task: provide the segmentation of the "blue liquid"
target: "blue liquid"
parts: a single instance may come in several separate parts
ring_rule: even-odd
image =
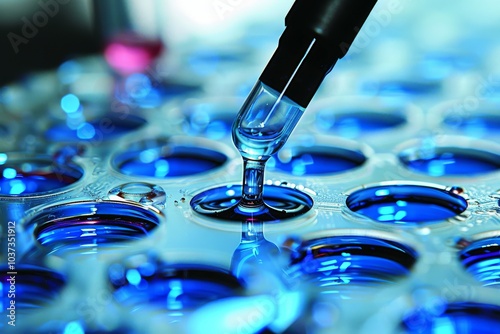
[[[206,172],[213,170],[222,166],[227,162],[227,156],[221,153],[209,149],[191,146],[164,146],[162,147],[156,147],[141,151],[131,150],[117,156],[114,160],[115,165],[120,172],[126,175],[139,176],[145,176],[159,178],[163,178],[184,176],[188,176]]]
[[[19,159],[9,159],[6,154],[6,163],[0,165],[0,195],[5,196],[21,196],[38,195],[62,189],[78,181],[83,175],[82,169],[78,166],[70,162],[60,165],[53,164],[51,160],[47,158],[37,158],[29,160]]]
[[[460,260],[467,270],[470,273],[480,282],[485,286],[500,288],[500,237],[496,237],[477,241],[472,243],[460,252]]]
[[[335,236],[306,241],[299,245],[291,255],[289,274],[296,279],[303,279],[312,282],[326,293],[335,293],[340,289],[348,289],[354,286],[377,286],[381,284],[395,283],[401,278],[409,275],[411,269],[416,261],[417,255],[414,250],[396,242],[369,237],[357,236]]]
[[[115,139],[138,129],[147,123],[144,119],[128,114],[120,114],[116,115],[108,114],[99,119],[86,122],[82,122],[78,128],[74,129],[68,127],[65,123],[61,124],[57,124],[53,126],[46,131],[45,136],[48,140],[55,142],[79,142],[83,141],[92,142],[97,142]]]
[[[402,325],[406,333],[411,334],[415,333],[424,334],[439,334],[443,333],[464,334],[497,334],[500,327],[500,307],[495,305],[482,304],[476,303],[456,303],[446,305],[443,311],[432,311],[420,310],[411,314],[404,319]]]
[[[488,152],[471,149],[447,148],[436,148],[432,157],[419,157],[419,152],[414,151],[400,155],[400,160],[412,170],[434,176],[446,176],[450,175],[457,176],[469,176],[482,174],[497,171],[500,167],[500,156]]]
[[[280,97],[279,93],[268,87],[260,82],[258,82],[243,105],[233,125],[232,133],[234,144],[244,158],[255,160],[266,160],[283,146],[303,114],[304,109],[286,97]]]
[[[176,311],[191,310],[202,306],[209,302],[240,295],[243,288],[241,282],[227,271],[214,267],[202,265],[183,264],[167,265],[156,262],[146,262],[138,267],[126,267],[120,264],[115,264],[110,267],[109,278],[114,290],[114,296],[117,301],[125,305],[134,307],[155,306],[163,309]]]
[[[419,81],[401,80],[392,80],[394,81],[371,82],[363,87],[364,91],[370,94],[389,96],[420,96],[438,93],[441,88],[441,83],[437,80],[423,80]]]
[[[54,250],[63,249],[76,249],[93,246],[137,240],[146,236],[161,223],[157,215],[151,211],[141,207],[118,202],[78,202],[53,206],[45,209],[30,219],[27,226],[34,228],[34,235],[39,244]]]
[[[395,111],[388,110],[381,112],[358,110],[354,110],[347,112],[337,113],[333,110],[326,109],[319,112],[316,117],[316,125],[319,130],[325,132],[329,132],[347,138],[356,138],[361,136],[366,133],[391,129],[404,125],[407,122],[405,116]]]
[[[15,286],[15,298],[9,298],[8,293],[11,286],[11,282],[7,280],[11,277],[9,268],[5,266],[1,267],[0,273],[1,291],[1,308],[0,313],[5,314],[9,312],[6,308],[10,306],[10,300],[15,300],[15,306],[17,310],[22,310],[38,308],[45,306],[54,300],[66,283],[66,279],[60,274],[41,267],[29,265],[16,265]]]
[[[292,149],[291,158],[286,157],[286,161],[282,161],[279,154],[274,155],[267,164],[269,170],[279,170],[296,176],[309,175],[318,175],[331,174],[343,172],[359,167],[366,161],[366,157],[362,153],[345,149],[333,147],[315,146],[317,147],[296,147]]]
[[[260,221],[274,222],[278,222],[284,219],[294,217],[305,213],[311,209],[313,205],[313,201],[311,197],[300,191],[284,186],[279,186],[265,185],[263,192],[263,198],[266,205],[251,211],[244,208],[239,208],[238,204],[241,198],[242,190],[242,185],[229,185],[207,190],[193,197],[190,204],[194,211],[200,214],[217,219],[233,221],[240,223],[249,219]]]
[[[346,203],[351,210],[376,221],[385,223],[406,224],[416,224],[442,221],[460,214],[467,209],[467,201],[462,197],[451,192],[430,187],[411,185],[389,185],[387,186],[378,186],[359,190],[354,192],[347,198]]]
[[[489,135],[497,135],[500,131],[500,115],[493,113],[481,113],[466,115],[454,113],[451,113],[444,118],[443,123],[446,127],[458,130],[469,136],[479,138]]]

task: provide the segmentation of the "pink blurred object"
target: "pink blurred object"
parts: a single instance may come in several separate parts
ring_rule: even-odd
[[[162,42],[157,39],[150,39],[140,35],[132,33],[126,33],[115,36],[106,46],[104,52],[105,58],[110,66],[122,75],[126,75],[139,72],[144,72],[151,63],[160,55],[164,48]]]

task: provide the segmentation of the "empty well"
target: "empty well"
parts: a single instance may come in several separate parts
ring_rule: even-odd
[[[398,242],[380,238],[352,235],[354,236],[335,236],[319,238],[303,241],[291,254],[289,274],[300,280],[305,280],[320,288],[323,293],[336,294],[343,292],[355,292],[362,287],[370,287],[396,283],[402,278],[408,276],[417,259],[417,254],[413,249]]]
[[[47,156],[34,156],[30,157],[19,153],[0,153],[0,196],[24,196],[39,195],[65,189],[67,187],[75,183],[83,177],[83,169],[79,166],[70,162],[59,164],[54,163],[53,159]]]
[[[200,142],[186,140],[182,142],[170,142],[167,140],[152,140],[154,141],[143,142],[133,145],[126,151],[116,155],[113,160],[113,165],[117,170],[126,175],[137,176],[144,176],[158,178],[165,178],[187,176],[198,174],[214,170],[224,165],[228,160],[228,156],[216,148],[211,146],[207,146]]]
[[[35,240],[43,246],[55,250],[68,248],[85,250],[87,248],[105,244],[126,242],[140,239],[145,237],[161,223],[161,216],[159,212],[150,207],[146,208],[139,205],[115,201],[83,201],[56,205],[45,208],[31,217],[26,223],[28,227],[33,229]]]
[[[468,205],[466,199],[450,190],[421,185],[406,184],[389,184],[363,188],[352,192],[347,198],[346,203],[349,209],[355,212],[378,222],[400,224],[411,224],[432,223],[442,221],[459,215],[466,210]]]
[[[500,288],[500,237],[489,238],[483,239],[473,242],[462,250],[459,257],[466,270],[485,286]]]
[[[418,310],[408,315],[403,321],[402,326],[405,333],[434,334],[448,333],[459,334],[474,334],[478,333],[485,334],[497,334],[500,327],[500,306],[479,303],[461,302],[444,305],[440,308],[436,308],[432,310]]]

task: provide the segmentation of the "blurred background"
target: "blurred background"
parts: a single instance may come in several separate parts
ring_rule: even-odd
[[[264,265],[256,272],[278,277],[275,268],[291,270],[293,283],[307,282],[311,299],[289,302],[287,294],[254,278],[247,296],[270,296],[277,311],[263,313],[260,325],[241,332],[240,324],[228,323],[232,333],[307,333],[349,333],[423,333],[468,333],[454,330],[454,320],[438,318],[450,302],[480,302],[494,305],[494,313],[486,313],[486,327],[498,329],[499,297],[482,285],[498,285],[498,257],[476,270],[478,281],[469,276],[461,262],[488,245],[498,245],[499,184],[500,18],[499,0],[464,1],[448,0],[379,0],[350,49],[325,80],[290,140],[266,167],[267,184],[311,194],[315,204],[309,213],[275,225],[259,226],[253,228],[206,219],[193,213],[189,200],[216,184],[241,183],[241,158],[231,143],[231,125],[242,103],[275,50],[292,0],[0,0],[0,170],[2,177],[0,187],[0,247],[5,250],[7,221],[19,222],[18,265],[33,264],[70,277],[60,303],[36,309],[24,326],[47,325],[40,333],[123,332],[121,326],[134,328],[133,333],[181,333],[183,311],[197,315],[185,323],[197,325],[189,334],[206,333],[207,319],[219,319],[219,312],[234,320],[234,312],[248,313],[246,299],[238,306],[219,304],[196,313],[199,306],[234,293],[221,288],[221,294],[204,293],[203,277],[193,283],[174,283],[168,291],[168,266],[186,261],[195,266],[213,264],[239,279],[245,261]],[[364,217],[346,204],[352,189],[388,182],[392,185],[374,193],[379,199],[407,181],[408,203],[416,192],[426,199],[429,191],[438,189],[460,204],[449,209],[439,195],[434,204],[405,208],[407,202],[383,203]],[[291,259],[287,251],[298,245],[298,253],[316,249],[315,238],[323,243],[365,244],[358,265],[350,267],[350,253]],[[53,286],[38,287],[43,270],[24,277],[26,305],[31,308],[31,296],[58,294]],[[85,232],[76,219],[95,214],[98,207],[115,219],[103,220],[94,234]],[[379,245],[379,238],[396,241],[400,252],[386,260],[387,245],[374,255],[372,246]],[[461,317],[465,313],[474,317],[484,311],[467,305],[464,312],[458,306],[457,327],[476,328]],[[148,307],[158,292],[160,301],[169,293],[169,303],[160,303],[159,309],[168,309],[168,322]],[[481,237],[478,232],[496,236],[494,242],[487,238],[459,255],[459,250]],[[158,288],[142,293],[144,280],[159,278]],[[417,311],[407,330],[399,328],[402,320],[412,309]],[[398,279],[401,275],[409,278],[378,291],[380,281]],[[137,297],[145,312],[123,302]],[[438,315],[436,331],[427,331],[428,320]],[[130,228],[130,221],[142,220],[146,230]],[[362,291],[373,278],[376,282],[368,297]],[[272,259],[278,247],[282,252],[279,264]],[[41,216],[25,215],[29,208]],[[100,272],[87,281],[88,272]],[[232,189],[223,192],[230,197],[236,193]],[[345,267],[331,264],[346,260]],[[163,264],[154,253],[168,260]],[[0,252],[3,266],[6,252]],[[108,205],[110,200],[124,203]]]
[[[0,84],[7,84],[32,71],[55,68],[66,60],[83,55],[100,53],[112,36],[121,30],[133,31],[160,40],[164,47],[162,55],[177,66],[186,67],[186,63],[176,63],[180,58],[198,53],[200,59],[229,57],[252,58],[257,76],[274,50],[278,39],[284,27],[284,17],[292,4],[291,0],[266,2],[259,0],[194,0],[185,2],[150,0],[146,1],[128,0],[95,1],[89,0],[1,0],[0,5],[0,65],[1,69]],[[347,58],[351,61],[361,58],[370,64],[370,71],[390,74],[404,69],[409,71],[408,65],[426,65],[430,62],[445,64],[439,70],[438,76],[447,70],[469,70],[472,66],[485,68],[491,72],[498,72],[497,57],[500,53],[495,33],[500,17],[497,1],[484,0],[479,3],[468,1],[458,3],[451,1],[440,1],[380,0]],[[351,62],[341,61],[339,66],[349,63],[353,67]]]

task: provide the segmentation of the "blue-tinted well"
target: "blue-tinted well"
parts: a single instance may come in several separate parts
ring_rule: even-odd
[[[467,271],[471,274],[480,282],[485,286],[500,288],[500,237],[493,237],[480,240],[474,242],[469,245],[460,252],[460,260],[465,267]]]
[[[118,263],[111,265],[108,272],[115,299],[122,304],[133,307],[143,307],[152,306],[168,310],[181,312],[198,308],[209,302],[240,295],[243,287],[241,282],[226,270],[206,265],[184,264],[168,264],[158,261],[147,261],[138,265],[130,266]]]
[[[346,201],[348,208],[355,212],[378,222],[398,224],[417,224],[443,221],[458,215],[467,209],[467,201],[462,197],[450,191],[431,187],[416,185],[381,185],[358,190],[349,195]]]
[[[157,178],[164,178],[184,176],[188,176],[210,171],[220,167],[225,164],[228,159],[226,155],[212,149],[195,146],[183,145],[168,145],[158,146],[138,150],[132,149],[120,154],[114,158],[114,163],[117,169],[125,175],[154,177]]]
[[[1,267],[0,276],[1,291],[0,308],[2,314],[9,314],[7,309],[11,304],[11,300],[15,300],[15,309],[22,310],[38,308],[45,306],[54,300],[59,294],[66,282],[65,277],[58,273],[41,267],[23,264],[18,264],[15,268],[15,274],[11,274],[12,270],[5,266]],[[12,292],[14,297],[8,297]],[[14,275],[14,280],[11,279]]]
[[[100,142],[115,139],[138,129],[145,125],[146,121],[139,117],[128,114],[118,113],[109,113],[97,119],[85,120],[83,115],[74,115],[82,112],[75,111],[68,115],[66,122],[58,123],[49,128],[45,133],[45,137],[49,140],[55,142]],[[75,117],[75,121],[71,121],[71,117]]]
[[[316,126],[319,131],[331,133],[346,138],[356,138],[368,133],[378,131],[393,129],[406,124],[406,117],[400,110],[391,110],[375,111],[359,109],[355,109],[341,112],[335,112],[335,110],[325,108],[317,113],[316,118]]]
[[[405,333],[412,334],[441,334],[445,333],[462,334],[474,334],[478,333],[485,334],[497,334],[500,327],[500,306],[487,304],[464,302],[445,305],[438,310],[434,308],[430,310],[425,309],[417,310],[405,317],[402,323],[402,327]]]
[[[77,202],[57,205],[46,208],[39,213],[29,219],[28,226],[32,227],[35,238],[42,246],[55,250],[69,248],[74,249],[113,243],[118,243],[140,239],[146,236],[160,224],[160,218],[155,212],[138,205],[134,205],[121,202],[107,201],[95,202],[89,201],[87,202]]]
[[[417,149],[413,150],[408,150],[402,153],[399,157],[402,163],[410,169],[414,171],[432,176],[468,176],[484,174],[496,171],[500,168],[500,156],[493,153],[480,150],[448,147],[436,147],[430,152],[427,150],[424,152]]]
[[[361,152],[335,147],[317,146],[311,147],[294,147],[290,149],[290,153],[285,156],[279,153],[271,157],[267,164],[268,170],[276,170],[298,176],[307,175],[322,175],[339,173],[351,170],[361,166],[366,161],[366,157]]]
[[[185,115],[185,120],[183,124],[183,130],[189,135],[205,137],[214,140],[219,140],[223,138],[226,138],[231,135],[232,126],[238,106],[234,102],[228,101],[225,103],[221,101],[219,102],[201,102],[188,105],[183,108],[183,112]]]
[[[500,134],[500,115],[496,112],[487,113],[485,112],[464,114],[464,113],[451,112],[444,117],[442,123],[445,127],[457,130],[468,136],[479,138],[492,135],[494,136]]]
[[[348,288],[354,286],[377,286],[381,284],[394,283],[398,280],[410,274],[411,269],[417,260],[417,254],[413,249],[397,242],[372,237],[360,236],[334,236],[304,241],[294,250],[291,256],[290,267],[292,276],[310,281],[327,292],[333,293],[340,288]]]
[[[23,196],[38,195],[63,189],[81,179],[83,175],[83,170],[78,166],[72,163],[56,164],[49,158],[33,158],[29,159],[11,158],[9,154],[0,153],[0,196]]]
[[[203,215],[221,220],[231,221],[240,223],[248,219],[252,219],[269,222],[279,222],[288,218],[296,217],[309,211],[313,205],[313,200],[310,196],[303,192],[285,185],[264,185],[263,196],[265,205],[256,210],[247,210],[243,207],[238,206],[242,192],[242,185],[230,185],[213,188],[203,191],[192,198],[190,204],[194,211]]]

